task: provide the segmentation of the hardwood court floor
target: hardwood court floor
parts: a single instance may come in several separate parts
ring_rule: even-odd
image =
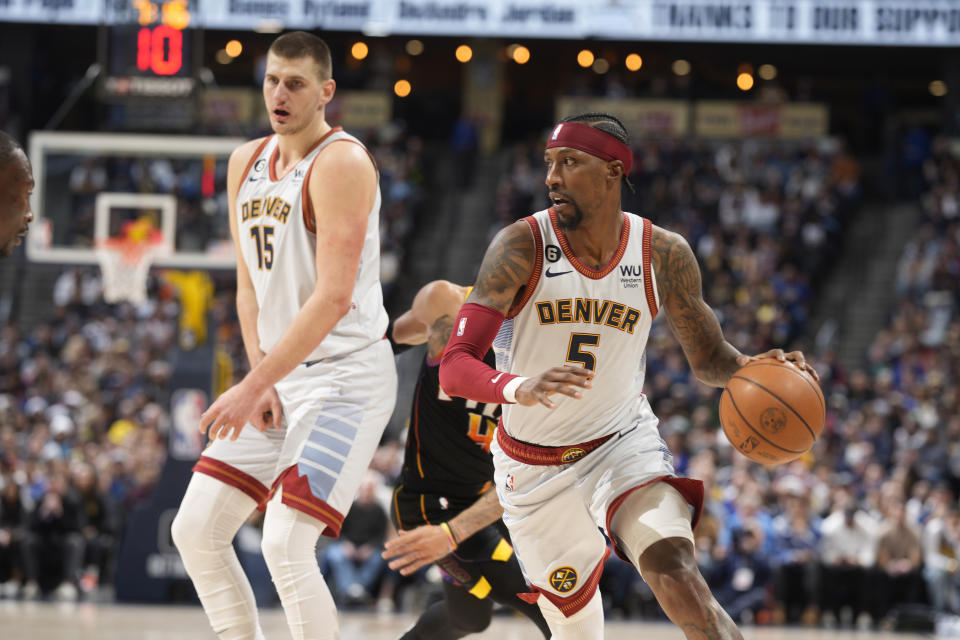
[[[0,639],[12,640],[216,640],[199,606],[142,606],[84,603],[77,604],[0,601]],[[745,640],[920,640],[928,637],[915,634],[843,631],[784,627],[744,627]],[[415,618],[408,614],[365,614],[347,613],[341,615],[341,636],[343,640],[396,640]],[[607,623],[605,640],[683,640],[683,635],[671,624],[620,621]],[[468,637],[477,640],[537,640],[541,637],[527,620],[497,615],[487,632]],[[290,640],[281,609],[270,609],[262,613],[262,625],[268,640]]]

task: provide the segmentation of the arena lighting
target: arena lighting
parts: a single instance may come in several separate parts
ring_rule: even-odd
[[[579,52],[577,56],[577,61],[580,66],[584,68],[588,68],[594,63],[595,57],[593,53],[589,50],[585,49]]]
[[[411,93],[412,89],[410,82],[404,79],[401,79],[396,82],[394,86],[394,91],[395,95],[401,98],[405,98]]]
[[[352,57],[358,60],[362,60],[366,58],[369,52],[368,45],[362,41],[357,41],[352,45],[351,49],[351,53]]]
[[[222,65],[226,65],[232,62],[234,58],[230,56],[226,49],[221,49],[216,52],[215,57],[216,62]]]
[[[633,72],[638,71],[642,67],[643,61],[640,55],[635,53],[631,53],[626,57],[625,61],[625,65],[628,70]]]
[[[680,76],[684,76],[688,75],[691,71],[691,64],[687,60],[681,59],[677,59],[672,64],[672,70],[675,75]]]
[[[530,52],[528,48],[522,45],[516,45],[513,50],[512,57],[515,62],[519,64],[525,64],[529,61],[531,56]]]
[[[405,46],[405,49],[408,54],[412,56],[417,56],[423,53],[424,47],[422,41],[415,39],[408,41]]]
[[[948,88],[945,82],[941,80],[935,80],[929,83],[928,89],[931,95],[935,97],[942,97],[948,93]]]
[[[778,74],[778,70],[774,65],[770,64],[764,64],[759,67],[758,72],[759,76],[764,80],[770,81],[776,78]]]
[[[592,66],[592,70],[596,73],[602,75],[608,72],[610,67],[609,63],[606,59],[602,58],[597,58]]]
[[[239,41],[234,39],[230,41],[226,44],[225,49],[226,54],[232,58],[236,58],[241,55],[243,49],[242,45]]]
[[[455,56],[458,61],[462,63],[465,63],[471,60],[473,55],[472,48],[469,46],[464,44],[457,47],[455,52]]]
[[[749,91],[754,85],[754,79],[752,75],[746,72],[742,72],[738,74],[736,82],[739,89],[743,91]]]

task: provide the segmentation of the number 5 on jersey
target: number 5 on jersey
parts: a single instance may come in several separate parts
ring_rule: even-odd
[[[256,244],[258,260],[258,269],[263,270],[271,270],[273,262],[273,245],[272,241],[274,234],[274,227],[267,225],[251,227],[250,234],[253,238]]]
[[[566,361],[568,363],[578,364],[592,371],[596,371],[596,355],[590,351],[586,351],[585,347],[598,347],[600,338],[599,334],[579,333],[572,333],[570,339]]]

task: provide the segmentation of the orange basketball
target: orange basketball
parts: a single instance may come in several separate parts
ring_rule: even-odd
[[[825,403],[823,394],[817,382],[808,374],[789,362],[781,362],[771,358],[749,362],[733,375],[722,393],[719,406],[719,416],[723,430],[731,444],[751,460],[766,464],[778,464],[794,460],[811,448],[821,433],[825,418]]]

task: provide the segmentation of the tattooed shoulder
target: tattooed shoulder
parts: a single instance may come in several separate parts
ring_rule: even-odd
[[[476,283],[469,300],[498,310],[505,314],[509,311],[519,291],[527,282],[532,272],[536,257],[535,243],[530,227],[526,222],[518,221],[499,232],[493,240],[487,250],[480,268]]]
[[[445,314],[438,317],[430,328],[427,348],[429,358],[436,358],[441,354],[449,340],[452,331],[452,327],[455,320],[455,316]]]
[[[700,269],[689,243],[680,235],[654,225],[651,243],[651,256],[656,277],[658,294],[663,305],[669,296],[675,294],[701,296],[702,286]]]

